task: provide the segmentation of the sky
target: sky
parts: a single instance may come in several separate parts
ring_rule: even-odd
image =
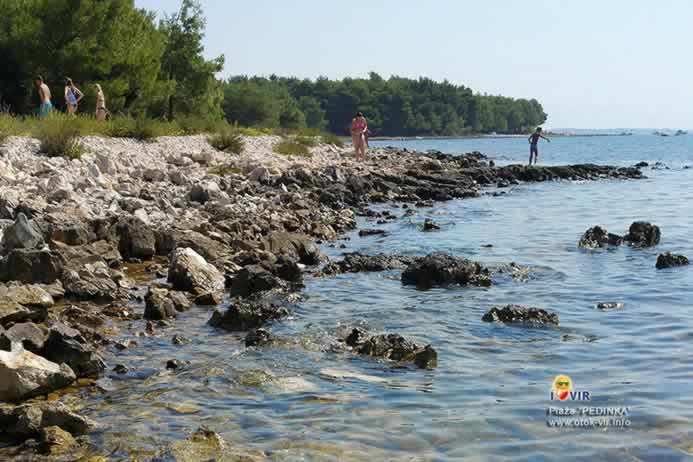
[[[392,75],[415,78],[422,76],[468,86],[476,92],[539,100],[549,115],[546,128],[678,128],[693,127],[693,2],[681,0],[600,0],[540,0],[528,1],[490,0],[384,0],[335,2],[330,0],[200,0],[207,19],[206,56],[226,55],[226,66],[222,75],[275,75],[314,78],[366,77],[371,70],[386,78]],[[163,14],[177,11],[179,0],[134,0],[137,6]]]

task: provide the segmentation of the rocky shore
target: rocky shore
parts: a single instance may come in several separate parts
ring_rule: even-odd
[[[156,323],[174,322],[193,306],[222,306],[210,314],[210,324],[223,330],[252,331],[246,342],[259,348],[272,337],[260,328],[289,314],[307,273],[331,274],[401,268],[403,282],[424,288],[448,284],[490,285],[493,270],[471,261],[442,254],[419,258],[349,255],[344,261],[328,263],[317,244],[335,240],[356,226],[356,215],[376,216],[384,221],[400,219],[396,214],[375,212],[367,208],[371,203],[394,203],[405,217],[410,209],[456,198],[474,197],[525,182],[643,178],[639,169],[588,165],[533,167],[515,165],[498,167],[479,152],[458,156],[385,148],[372,151],[367,162],[355,162],[348,150],[329,145],[314,146],[309,157],[287,157],[271,151],[277,137],[246,138],[244,154],[232,155],[214,150],[202,136],[163,138],[149,144],[123,139],[83,138],[86,154],[78,160],[42,156],[37,141],[13,136],[0,149],[0,402],[0,438],[51,459],[61,448],[71,452],[87,443],[74,438],[91,430],[96,424],[45,398],[73,385],[87,386],[116,365],[103,362],[103,348],[129,348],[113,341],[111,324],[134,319],[149,319],[145,336],[156,330]],[[379,334],[355,330],[343,343],[355,353],[433,368],[438,361],[434,346],[420,346],[393,333]],[[596,247],[614,238],[600,228],[584,239]]]

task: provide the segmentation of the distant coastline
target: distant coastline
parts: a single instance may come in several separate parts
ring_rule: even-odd
[[[373,141],[389,141],[393,140],[404,141],[429,140],[439,140],[470,139],[485,139],[514,138],[527,138],[530,134],[472,134],[470,135],[444,136],[431,136],[409,137],[392,137],[382,136],[370,137],[369,139]],[[631,136],[632,133],[577,133],[559,133],[547,132],[547,136],[556,137],[602,137],[625,136]]]

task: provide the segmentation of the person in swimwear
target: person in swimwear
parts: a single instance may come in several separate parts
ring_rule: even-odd
[[[76,113],[77,107],[79,102],[84,96],[82,92],[74,84],[71,78],[67,77],[65,83],[65,88],[64,92],[67,109],[68,114],[72,115]]]
[[[368,128],[367,121],[361,112],[358,112],[352,121],[351,126],[352,143],[354,147],[356,160],[365,160],[366,154]]]
[[[109,110],[106,109],[105,96],[101,87],[100,84],[95,84],[96,92],[96,110],[95,112],[96,120],[101,122],[105,121]]]
[[[48,116],[51,112],[53,108],[51,101],[51,93],[49,88],[44,82],[43,78],[40,75],[35,78],[35,84],[36,84],[40,99],[39,116],[40,118],[44,118]]]
[[[542,127],[537,127],[536,131],[529,136],[528,140],[530,144],[530,152],[529,163],[530,167],[534,158],[534,164],[536,165],[538,157],[538,143],[540,138],[544,139],[548,142],[550,142],[550,139],[546,137],[542,134]]]

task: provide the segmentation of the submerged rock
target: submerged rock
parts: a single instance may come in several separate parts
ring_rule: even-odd
[[[559,319],[557,314],[542,309],[534,308],[530,308],[518,305],[507,305],[503,307],[494,307],[482,316],[482,321],[487,322],[516,323],[522,323],[542,325],[559,325]]]
[[[18,344],[13,344],[13,351],[0,351],[0,401],[18,401],[41,394],[45,394],[70,385],[76,378],[71,368],[64,364],[59,365],[24,349]],[[0,415],[0,424],[2,419]]]
[[[358,234],[361,238],[362,237],[381,235],[386,235],[387,233],[385,230],[381,229],[361,229]]]
[[[659,255],[656,264],[656,269],[672,268],[670,267],[684,266],[689,264],[689,259],[685,256],[681,255],[677,255],[667,252]]]
[[[89,419],[73,412],[65,405],[56,401],[42,401],[29,404],[25,404],[18,406],[8,406],[0,407],[0,427],[9,435],[22,440],[38,437],[42,429],[55,426],[59,427],[73,435],[84,435],[96,427],[95,423]]]
[[[172,283],[175,289],[192,292],[198,291],[203,292],[221,292],[224,290],[225,282],[224,276],[217,268],[210,264],[200,255],[190,248],[178,248],[173,251],[169,268],[168,277],[168,281]]]
[[[274,341],[274,336],[268,331],[265,329],[259,328],[251,331],[246,335],[244,343],[246,347],[260,346],[264,346],[269,344]]]
[[[440,230],[441,228],[440,226],[431,219],[428,218],[424,220],[423,231],[431,231]]]
[[[231,331],[243,331],[258,328],[270,321],[277,320],[290,315],[289,310],[281,302],[277,302],[265,300],[234,300],[225,312],[216,309],[209,321],[209,325]]]
[[[372,272],[384,271],[405,268],[412,263],[415,259],[412,257],[397,255],[379,254],[370,256],[356,252],[345,254],[343,260],[328,263],[323,269],[321,274],[326,275],[333,275],[345,273]]]
[[[651,247],[659,244],[661,237],[661,232],[659,227],[648,222],[639,221],[641,222],[633,222],[629,229],[629,233],[624,238],[624,240],[629,242],[631,246],[640,247]]]
[[[463,258],[454,257],[443,253],[434,253],[424,257],[418,258],[403,271],[401,278],[404,284],[411,284],[424,289],[436,286],[443,286],[456,284],[463,285],[490,286],[491,282],[490,271],[479,263]]]
[[[65,454],[74,450],[79,445],[72,435],[59,427],[55,425],[42,428],[40,433],[39,446],[39,451],[44,454],[49,455],[56,455]]]
[[[388,359],[399,362],[412,362],[420,368],[432,368],[437,366],[437,351],[430,345],[420,347],[416,344],[398,334],[388,334],[370,335],[362,329],[358,328],[354,328],[344,341],[350,347],[355,351],[360,354]]]
[[[580,239],[578,246],[584,248],[592,248],[612,246],[617,246],[623,244],[623,238],[615,234],[608,233],[607,230],[599,226],[595,226],[587,230]]]

